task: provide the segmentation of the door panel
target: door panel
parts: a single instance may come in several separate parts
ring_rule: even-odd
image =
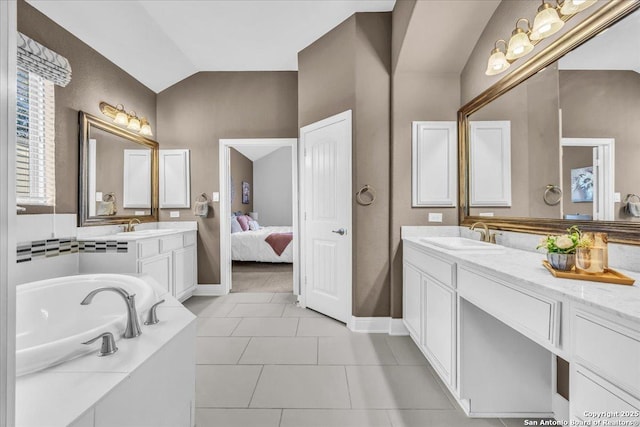
[[[301,145],[304,158],[303,164],[301,189],[303,210],[302,254],[306,295],[305,300],[308,307],[341,321],[347,322],[351,315],[351,281],[352,261],[351,244],[351,151],[352,133],[351,112],[349,111],[301,128]]]

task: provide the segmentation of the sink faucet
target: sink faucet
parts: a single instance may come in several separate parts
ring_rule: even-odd
[[[135,226],[141,223],[139,219],[137,218],[132,218],[128,223],[125,229],[125,232],[131,232],[135,231]],[[135,222],[136,224],[133,223]]]
[[[473,231],[479,232],[481,235],[481,241],[488,242],[490,242],[490,234],[488,226],[483,222],[475,222],[470,226],[470,230]],[[481,227],[483,229],[478,230],[477,227]]]
[[[102,288],[98,288],[92,291],[85,297],[81,303],[81,305],[89,305],[92,301],[95,295],[103,291],[109,291],[117,293],[124,299],[127,306],[127,323],[123,338],[133,338],[142,334],[135,305],[135,294],[129,294],[127,291],[120,287],[104,287]]]

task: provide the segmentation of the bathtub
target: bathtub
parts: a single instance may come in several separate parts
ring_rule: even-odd
[[[17,291],[16,376],[29,374],[97,350],[99,342],[90,346],[81,344],[107,331],[111,332],[117,340],[121,338],[125,328],[127,319],[127,312],[125,303],[121,296],[112,292],[102,292],[96,295],[91,304],[82,306],[80,302],[92,290],[103,287],[121,287],[128,292],[136,294],[136,304],[139,320],[158,299],[155,291],[149,283],[137,277],[114,274],[91,274],[65,277],[33,282],[18,286]]]

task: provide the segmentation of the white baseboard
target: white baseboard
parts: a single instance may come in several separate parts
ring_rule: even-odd
[[[409,336],[409,332],[404,323],[402,318],[391,318],[389,324],[389,329],[388,331],[389,335],[400,336]]]
[[[219,296],[226,295],[226,293],[223,285],[219,284],[198,284],[192,296]]]
[[[349,329],[355,332],[366,333],[387,333],[390,335],[409,335],[408,331],[405,327],[401,319],[393,319],[389,317],[360,317],[352,316],[347,325]]]

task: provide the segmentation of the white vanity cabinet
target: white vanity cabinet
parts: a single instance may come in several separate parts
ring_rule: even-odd
[[[127,253],[105,252],[107,253],[91,252],[80,253],[80,273],[118,273],[127,274],[136,273],[149,275],[161,286],[177,299],[183,301],[192,295],[197,285],[197,249],[196,245],[197,237],[196,230],[181,230],[168,234],[127,240]]]
[[[454,394],[457,387],[455,378],[456,366],[456,292],[454,286],[455,264],[426,253],[416,246],[405,245],[403,259],[404,286],[403,291],[403,319],[411,337]]]

